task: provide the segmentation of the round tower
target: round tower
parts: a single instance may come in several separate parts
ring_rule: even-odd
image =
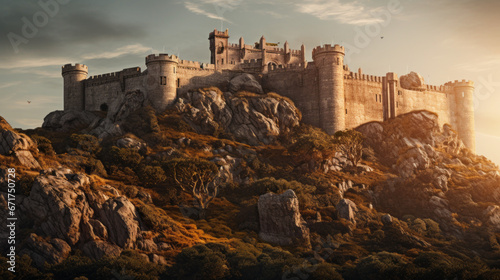
[[[85,92],[84,85],[83,81],[87,79],[88,71],[88,66],[81,64],[75,64],[74,66],[70,64],[65,64],[62,68],[64,99],[64,110],[74,110],[81,111],[85,110]]]
[[[328,134],[333,134],[337,131],[345,129],[345,117],[346,113],[345,108],[344,81],[344,75],[343,64],[345,52],[344,47],[339,45],[332,46],[328,44],[321,47],[316,47],[312,53],[313,60],[317,70],[318,76],[318,83],[320,107],[320,117],[319,124]]]
[[[146,81],[147,95],[150,102],[154,109],[158,112],[164,111],[168,105],[172,103],[176,97],[177,89],[177,76],[178,58],[174,55],[161,54],[157,55],[152,54],[146,57],[147,74]]]
[[[475,152],[475,131],[474,106],[473,102],[474,96],[474,81],[469,81],[464,80],[460,81],[450,82],[444,85],[451,87],[452,92],[455,96],[455,108],[454,112],[455,120],[455,127],[459,136],[462,140],[467,148],[468,148],[473,152]]]

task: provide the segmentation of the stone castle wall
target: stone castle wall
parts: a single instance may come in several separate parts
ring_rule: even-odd
[[[213,86],[223,89],[232,78],[242,73],[253,73],[262,84],[265,91],[272,91],[290,98],[303,114],[303,122],[322,128],[329,133],[344,129],[350,129],[371,121],[381,121],[416,110],[429,110],[438,114],[440,126],[447,123],[452,125],[469,148],[474,150],[475,146],[473,99],[474,83],[467,81],[457,81],[441,86],[423,85],[423,78],[417,88],[408,89],[399,84],[402,80],[393,73],[388,73],[384,77],[362,74],[361,69],[355,74],[343,62],[344,50],[342,46],[327,45],[313,49],[313,61],[307,63],[304,58],[304,46],[299,50],[290,50],[287,42],[284,49],[268,45],[262,36],[259,46],[245,45],[242,37],[239,44],[229,44],[227,40],[229,36],[227,32],[214,31],[209,37],[212,61],[216,64],[207,64],[194,61],[182,60],[172,55],[149,55],[146,59],[147,70],[142,72],[140,67],[128,68],[118,72],[88,77],[88,67],[80,64],[63,66],[62,73],[64,80],[64,109],[97,111],[107,108],[115,100],[127,92],[141,90],[147,97],[150,103],[157,111],[161,111],[176,98],[176,94],[194,89]]]

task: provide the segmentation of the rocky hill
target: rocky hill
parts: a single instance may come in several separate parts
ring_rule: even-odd
[[[291,101],[274,93],[265,93],[252,76],[244,75],[234,79],[224,88],[205,88],[182,93],[164,114],[156,114],[145,102],[141,91],[130,92],[110,106],[108,112],[55,111],[46,117],[42,128],[20,131],[13,129],[4,119],[0,119],[0,215],[5,218],[15,211],[16,273],[8,271],[9,237],[13,234],[8,227],[0,227],[0,279],[500,279],[500,172],[492,162],[467,150],[451,126],[439,127],[437,114],[426,111],[412,112],[384,122],[367,123],[354,130],[331,136],[319,129],[300,123],[301,114]],[[9,202],[8,173],[16,172],[15,210]],[[364,152],[358,163],[342,148],[359,140],[359,146],[350,146]]]

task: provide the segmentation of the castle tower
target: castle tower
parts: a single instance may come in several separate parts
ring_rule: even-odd
[[[397,115],[397,111],[396,96],[398,84],[398,75],[392,72],[390,72],[386,74],[386,81],[387,83],[386,88],[387,92],[383,94],[384,102],[384,104],[388,103],[388,106],[383,108],[387,113],[384,114],[389,118],[395,118]]]
[[[452,92],[455,96],[455,109],[453,113],[455,117],[456,124],[455,125],[457,132],[459,136],[462,140],[467,148],[468,148],[473,152],[475,152],[475,135],[474,112],[473,97],[474,99],[474,81],[469,81],[463,80],[460,82],[458,81],[447,83],[446,86],[450,86],[452,88]]]
[[[332,134],[337,131],[345,129],[345,119],[346,115],[345,106],[344,83],[344,76],[343,63],[345,52],[344,47],[339,45],[332,46],[328,44],[321,47],[316,47],[312,53],[313,60],[318,72],[318,81],[320,109],[320,127],[324,129],[327,133]]]
[[[74,110],[81,111],[85,110],[85,93],[83,81],[87,79],[88,71],[88,66],[81,64],[75,64],[74,66],[70,64],[65,64],[67,65],[62,66],[62,72],[64,88],[64,110]]]
[[[152,54],[146,57],[147,75],[146,85],[148,94],[148,98],[151,104],[156,111],[157,112],[161,112],[165,110],[167,106],[173,102],[176,97],[177,91],[177,74],[178,58],[174,55],[161,54],[157,55]]]
[[[221,69],[223,65],[229,63],[228,58],[229,60],[228,53],[228,42],[229,34],[227,28],[224,32],[214,29],[214,31],[209,34],[210,47],[211,55],[211,64],[214,64],[216,70]],[[240,41],[243,42],[243,40]]]

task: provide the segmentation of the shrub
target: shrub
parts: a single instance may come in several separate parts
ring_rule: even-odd
[[[51,156],[56,154],[52,145],[52,142],[48,139],[45,137],[41,136],[34,134],[36,135],[32,135],[31,138],[37,144],[39,151],[47,155]]]
[[[147,226],[156,231],[165,230],[163,229],[172,228],[173,224],[170,218],[164,211],[153,206],[142,203],[137,209],[140,214],[142,219]]]
[[[164,170],[160,167],[158,166],[144,165],[141,164],[137,169],[137,174],[141,182],[142,183],[146,186],[154,185],[165,181],[166,180],[166,176]]]
[[[154,109],[149,106],[140,108],[133,113],[129,115],[123,123],[122,127],[124,130],[140,137],[150,133],[156,133],[160,132],[160,127]]]
[[[100,156],[106,167],[114,166],[136,168],[142,160],[143,158],[138,151],[132,149],[120,148],[113,146],[109,149],[103,150]]]
[[[312,158],[321,160],[326,158],[335,152],[335,147],[333,142],[333,138],[322,130],[308,125],[300,125],[302,126],[295,127],[289,135],[287,135],[286,140],[283,140],[289,151],[299,155],[301,159],[307,160]]]
[[[67,143],[67,145],[70,150],[72,148],[77,149],[86,152],[90,153],[92,155],[98,154],[101,150],[100,142],[99,139],[94,136],[87,134],[73,134],[68,138]]]
[[[178,279],[208,279],[206,280],[215,279],[222,279],[230,274],[226,259],[224,254],[219,251],[209,248],[209,244],[205,245],[198,245],[185,249],[176,256],[176,263],[173,269],[176,273]]]

